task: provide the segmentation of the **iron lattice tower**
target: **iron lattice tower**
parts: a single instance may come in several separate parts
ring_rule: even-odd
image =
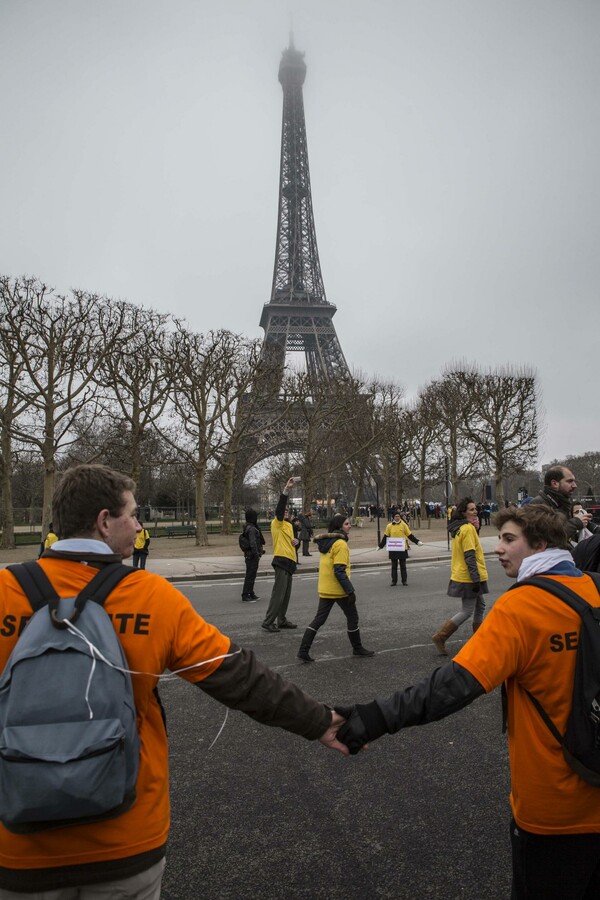
[[[263,356],[269,372],[270,390],[278,390],[283,378],[286,351],[299,351],[305,353],[306,367],[311,381],[340,379],[350,374],[332,320],[337,307],[327,301],[319,259],[313,213],[303,98],[303,86],[306,74],[304,54],[296,50],[291,39],[289,47],[283,51],[279,69],[279,78],[283,91],[283,107],[278,222],[273,282],[270,301],[264,305],[260,325],[264,330]],[[272,377],[275,371],[280,377]]]

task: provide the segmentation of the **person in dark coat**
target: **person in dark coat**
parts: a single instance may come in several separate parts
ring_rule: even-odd
[[[242,601],[249,602],[254,602],[260,598],[254,592],[255,581],[261,556],[265,553],[264,548],[265,541],[260,528],[257,523],[257,515],[256,511],[252,509],[248,509],[245,514],[246,524],[244,532],[247,535],[250,546],[248,550],[244,553],[245,558],[246,572],[242,593]]]
[[[300,526],[298,537],[302,545],[302,556],[309,556],[313,555],[309,551],[309,543],[312,537],[313,529],[311,522],[312,511],[309,509],[298,515],[298,519]]]

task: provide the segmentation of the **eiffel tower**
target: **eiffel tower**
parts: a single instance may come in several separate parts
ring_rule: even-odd
[[[290,37],[290,45],[283,51],[278,76],[283,90],[283,111],[278,220],[274,273],[270,301],[264,305],[260,323],[265,332],[261,354],[261,370],[266,377],[259,377],[253,388],[253,396],[247,395],[240,404],[239,415],[248,419],[248,431],[259,437],[242,441],[236,469],[238,481],[257,462],[280,453],[301,450],[305,444],[303,430],[307,426],[302,414],[292,406],[282,419],[284,404],[281,394],[287,352],[303,352],[310,385],[349,378],[350,374],[332,320],[337,307],[326,299],[318,253],[313,213],[302,89],[306,73],[304,54],[296,50]]]
[[[304,352],[307,372],[311,381],[340,379],[350,374],[332,320],[337,307],[326,299],[318,252],[312,203],[303,97],[303,86],[306,74],[304,54],[296,50],[291,36],[289,47],[283,51],[278,75],[283,91],[283,110],[278,222],[274,271],[270,301],[264,305],[260,323],[265,332],[262,354],[269,371],[271,390],[278,390],[283,378],[286,351]]]

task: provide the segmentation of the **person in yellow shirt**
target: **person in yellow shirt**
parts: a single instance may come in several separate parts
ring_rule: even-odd
[[[600,897],[600,789],[582,778],[568,763],[561,746],[534,705],[534,697],[553,722],[560,735],[564,735],[572,704],[577,655],[576,651],[583,620],[576,611],[541,587],[526,583],[532,575],[570,589],[598,612],[600,595],[590,575],[577,570],[570,552],[564,518],[549,507],[531,504],[525,507],[502,509],[493,520],[500,533],[495,552],[507,576],[516,579],[516,586],[497,599],[481,627],[448,664],[437,667],[434,672],[418,683],[391,696],[350,708],[335,707],[348,721],[337,734],[353,754],[383,735],[446,718],[503,683],[506,687],[508,743],[511,777],[512,899],[527,900],[589,900]],[[479,897],[490,896],[491,885],[480,884]]]
[[[447,592],[448,596],[460,598],[462,602],[461,610],[442,625],[431,638],[440,656],[448,656],[444,642],[466,621],[472,617],[473,632],[477,631],[483,620],[485,609],[483,594],[489,593],[487,581],[488,575],[483,552],[475,524],[478,520],[476,504],[470,497],[459,502],[453,512],[448,528],[452,541],[451,576]]]
[[[55,533],[53,524],[51,521],[49,524],[49,529],[45,540],[41,542],[38,554],[38,560],[45,550],[51,548],[53,544],[59,540],[58,535]]]
[[[314,540],[319,550],[319,577],[318,581],[319,603],[316,615],[305,631],[297,656],[305,662],[315,662],[314,658],[310,656],[310,649],[318,630],[327,620],[334,604],[337,603],[346,617],[348,636],[355,656],[371,657],[375,655],[373,651],[369,651],[362,645],[359,627],[359,620],[354,589],[350,577],[350,557],[348,541],[352,526],[350,521],[345,515],[337,514],[330,520],[328,532],[317,536]]]
[[[388,555],[391,562],[391,586],[397,585],[398,567],[400,563],[401,578],[402,585],[407,585],[407,570],[406,561],[408,557],[407,542],[409,540],[421,547],[422,542],[415,537],[411,531],[407,523],[403,520],[400,512],[396,511],[393,516],[393,520],[387,526],[384,534],[379,544],[378,549],[383,549],[384,546],[388,545]],[[402,541],[402,548],[397,550],[392,548],[392,542],[388,544],[389,538],[397,542],[398,540]]]
[[[149,553],[150,535],[148,531],[143,525],[142,521],[139,518],[138,521],[142,527],[140,532],[136,535],[136,539],[134,545],[132,563],[134,568],[138,568],[145,569],[146,565],[146,561]]]
[[[297,566],[297,547],[300,541],[295,537],[287,502],[289,493],[295,482],[295,478],[290,476],[280,496],[275,512],[275,516],[271,523],[271,533],[273,544],[273,557],[272,564],[275,574],[275,578],[268,609],[261,627],[267,632],[276,633],[283,629],[293,629],[298,628],[296,624],[287,619],[287,611],[291,594],[292,578]]]

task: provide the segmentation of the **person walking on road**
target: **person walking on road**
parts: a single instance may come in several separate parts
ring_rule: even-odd
[[[387,545],[389,558],[391,562],[391,586],[397,585],[398,573],[398,563],[400,567],[402,585],[407,585],[407,570],[406,561],[408,557],[407,540],[421,546],[422,542],[412,533],[407,523],[403,519],[400,511],[394,511],[393,520],[387,526],[377,549],[382,549]]]
[[[283,629],[294,629],[298,626],[286,618],[292,587],[292,579],[296,569],[297,561],[296,549],[299,543],[298,539],[294,537],[294,532],[290,518],[290,513],[287,505],[288,495],[295,482],[294,478],[290,476],[280,496],[275,512],[275,516],[271,523],[271,532],[273,544],[273,557],[272,564],[275,574],[275,579],[267,612],[261,627],[267,632],[276,633]]]
[[[443,624],[431,638],[440,656],[448,656],[444,642],[469,618],[473,618],[472,627],[474,633],[479,628],[483,620],[486,605],[482,595],[489,592],[487,581],[488,577],[483,551],[475,525],[478,520],[476,504],[471,498],[466,498],[458,503],[452,514],[448,528],[452,541],[451,576],[447,592],[447,596],[460,598],[462,602],[462,609]]]
[[[318,581],[319,603],[316,615],[305,631],[297,656],[305,662],[315,662],[314,658],[310,656],[310,649],[318,630],[326,622],[335,602],[340,607],[347,620],[347,632],[355,656],[371,657],[375,655],[373,651],[369,651],[362,645],[355,591],[350,578],[350,557],[348,541],[352,526],[350,520],[343,515],[337,514],[330,520],[328,532],[314,538],[319,550],[319,576]]]
[[[256,511],[252,509],[247,509],[245,515],[246,525],[243,532],[247,536],[249,544],[249,549],[244,552],[246,572],[242,592],[242,601],[249,602],[256,602],[259,598],[254,591],[256,577],[261,556],[264,554],[264,547],[265,541],[261,530],[258,525],[258,517]]]

